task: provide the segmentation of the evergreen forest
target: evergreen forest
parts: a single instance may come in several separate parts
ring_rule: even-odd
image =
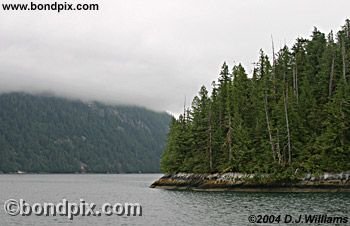
[[[0,172],[7,173],[20,171],[34,173],[74,173],[79,172],[102,173],[151,173],[160,171],[160,157],[164,147],[171,117],[166,113],[154,112],[143,108],[132,106],[113,106],[95,102],[86,103],[78,100],[70,100],[48,95],[33,95],[22,93],[5,93],[0,96]]]
[[[227,63],[223,63],[218,80],[213,82],[209,90],[203,85],[189,107],[185,107],[183,113],[176,119],[172,119],[168,136],[166,147],[161,160],[161,168],[163,172],[171,173],[180,172],[205,173],[224,172],[259,173],[298,172],[338,172],[350,170],[350,20],[346,20],[344,24],[338,32],[326,34],[314,28],[310,38],[298,38],[291,47],[285,46],[276,52],[272,41],[272,56],[268,56],[262,49],[254,66],[252,74],[248,75],[244,67],[239,63],[230,68]]]

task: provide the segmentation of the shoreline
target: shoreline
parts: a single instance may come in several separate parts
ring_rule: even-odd
[[[213,174],[199,174],[187,173],[167,174],[162,177],[150,185],[150,188],[155,188],[169,190],[209,191],[223,191],[246,192],[350,192],[350,172],[343,172],[341,173],[326,173],[317,176],[315,175],[307,174],[302,178],[291,181],[276,181],[269,175],[259,175],[235,173]]]

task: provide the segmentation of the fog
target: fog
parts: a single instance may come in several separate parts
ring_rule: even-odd
[[[182,111],[185,96],[188,104],[203,84],[209,87],[212,81],[217,79],[221,65],[226,61],[231,67],[236,63],[242,63],[250,74],[261,48],[267,53],[271,53],[271,35],[277,49],[285,44],[291,45],[297,37],[309,37],[314,26],[326,33],[332,30],[337,31],[349,15],[350,1],[346,0],[330,1],[303,0],[289,1],[281,0],[215,1],[203,0],[199,1],[189,0],[150,0],[116,1],[96,0],[99,5],[99,11],[64,11],[59,13],[47,11],[4,11],[0,8],[0,92],[22,91],[34,93],[48,92],[65,97],[102,101],[107,103],[139,105],[158,111],[169,111],[177,114]],[[29,3],[30,1],[1,0],[0,3]],[[79,3],[75,0],[71,3]]]

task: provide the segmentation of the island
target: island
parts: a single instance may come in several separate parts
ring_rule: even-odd
[[[272,41],[272,58],[261,50],[251,74],[248,74],[242,64],[235,64],[231,70],[226,62],[222,65],[218,80],[213,82],[209,90],[203,85],[189,107],[185,106],[182,114],[177,118],[172,119],[166,147],[161,159],[161,171],[166,174],[150,186],[156,188],[202,190],[267,191],[349,191],[350,153],[350,20],[347,20],[337,33],[330,32],[327,36],[315,27],[310,38],[298,38],[291,48],[286,45],[276,52]]]

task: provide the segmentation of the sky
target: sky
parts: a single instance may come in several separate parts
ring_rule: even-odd
[[[257,59],[260,48],[271,55],[271,36],[273,37],[276,50],[286,44],[291,46],[298,37],[309,38],[314,26],[323,32],[338,31],[346,18],[350,18],[350,0],[329,1],[321,0],[240,0],[127,0],[65,0],[69,3],[99,3],[99,11],[63,11],[59,13],[51,11],[4,11],[0,7],[0,93],[16,91],[35,93],[48,92],[60,96],[87,101],[101,101],[106,103],[136,105],[159,111],[167,111],[176,115],[182,111],[185,99],[188,106],[203,84],[209,88],[212,81],[217,80],[222,65],[225,60],[231,68],[234,64],[242,63],[250,75]],[[0,3],[31,3],[27,0],[0,0]],[[53,3],[53,0],[30,0],[39,3]],[[55,0],[62,4],[66,1]]]

